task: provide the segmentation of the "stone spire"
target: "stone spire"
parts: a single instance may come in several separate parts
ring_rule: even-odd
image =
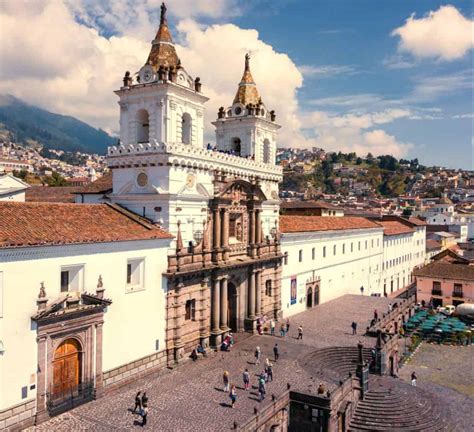
[[[261,100],[255,83],[250,70],[250,55],[247,53],[245,56],[245,65],[244,72],[235,97],[233,103],[240,103],[246,106],[249,104],[257,105],[261,104]]]
[[[166,15],[167,8],[164,1],[161,6],[160,25],[154,40],[152,42],[152,47],[146,63],[152,66],[156,73],[160,66],[177,68],[180,64],[180,61],[176,52],[168,25]]]

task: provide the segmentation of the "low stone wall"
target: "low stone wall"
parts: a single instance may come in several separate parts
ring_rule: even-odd
[[[18,431],[33,425],[35,420],[36,406],[36,399],[31,399],[27,401],[13,406],[4,410],[0,411],[0,430],[9,432]]]
[[[102,391],[106,393],[135,380],[157,371],[166,366],[167,360],[166,350],[164,350],[153,354],[134,361],[103,373],[103,384],[104,386]]]
[[[415,297],[413,296],[408,299],[399,299],[397,302],[397,307],[393,308],[391,312],[383,313],[379,312],[379,318],[373,325],[369,325],[366,330],[366,334],[370,336],[376,336],[378,330],[387,333],[394,333],[399,330],[402,326],[414,312],[413,310],[415,302]]]
[[[290,401],[290,391],[288,390],[276,397],[273,397],[272,403],[261,410],[257,410],[253,416],[248,419],[245,423],[240,425],[236,423],[234,425],[234,430],[245,432],[266,432],[272,430],[276,427],[282,431],[287,429],[289,418],[288,410]]]

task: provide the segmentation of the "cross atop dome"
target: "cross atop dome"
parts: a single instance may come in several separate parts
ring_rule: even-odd
[[[245,106],[251,104],[258,105],[262,103],[259,93],[252,75],[250,69],[250,55],[248,52],[245,56],[245,63],[244,72],[236,94],[233,102],[234,104],[239,103]]]

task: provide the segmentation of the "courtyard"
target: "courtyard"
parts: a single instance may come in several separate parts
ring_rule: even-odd
[[[337,385],[331,377],[302,366],[304,359],[318,348],[341,346],[354,347],[360,341],[367,347],[372,347],[376,340],[360,335],[353,335],[350,326],[353,320],[358,323],[358,332],[363,333],[376,308],[380,314],[386,311],[390,299],[351,295],[347,295],[292,317],[289,335],[285,337],[266,335],[236,335],[236,344],[231,352],[217,352],[194,363],[190,361],[172,370],[167,369],[138,381],[111,394],[58,416],[30,430],[41,431],[107,431],[130,430],[140,426],[140,417],[131,413],[137,391],[146,391],[149,398],[148,422],[144,429],[160,431],[179,431],[198,430],[203,431],[230,430],[235,423],[242,424],[253,415],[255,406],[260,409],[271,402],[271,394],[277,396],[286,390],[288,382],[292,389],[314,393],[321,382],[330,392]],[[264,369],[262,364],[267,356],[273,363],[273,347],[276,342],[279,346],[280,358],[274,365],[274,381],[267,384],[267,397],[262,403],[258,402],[256,390],[245,392],[242,387],[242,373],[247,367],[252,377],[251,384],[256,384],[256,375]],[[229,394],[223,392],[222,375],[225,370],[229,371],[232,383],[237,384],[237,402],[234,409],[230,408]],[[425,385],[428,390],[442,388],[449,392],[456,391],[436,382],[425,380],[421,371],[419,376],[420,386]],[[253,353],[257,344],[262,349],[262,363],[256,366]],[[415,368],[417,352],[414,360],[401,372],[404,379]],[[469,365],[469,348],[458,348],[465,350],[459,360]],[[303,325],[304,333],[303,340],[297,340],[298,325]],[[473,401],[465,394],[464,402]],[[457,403],[460,399],[452,398],[452,402]]]

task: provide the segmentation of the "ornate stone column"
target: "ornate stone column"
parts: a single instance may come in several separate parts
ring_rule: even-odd
[[[223,249],[223,258],[226,262],[229,258],[229,254],[228,250],[229,242],[229,211],[227,208],[223,208],[225,209],[222,209],[221,220],[221,245]]]
[[[252,320],[256,319],[255,318],[255,275],[253,271],[254,270],[250,270],[248,278],[248,318]]]
[[[102,358],[103,336],[103,322],[95,324],[96,329],[95,342],[96,340],[95,349],[95,384],[96,392],[99,397],[102,392],[103,385],[102,362]]]
[[[220,328],[225,331],[227,331],[229,327],[228,326],[228,277],[223,277],[220,281]]]
[[[261,282],[261,271],[256,271],[255,269],[254,273],[255,281],[256,302],[255,311],[255,316],[258,316],[262,315],[262,303]]]
[[[256,209],[255,211],[256,215],[255,230],[255,243],[261,243],[262,239],[261,238],[261,211],[260,209]]]
[[[47,385],[46,381],[47,373],[47,335],[37,337],[38,353],[37,376],[37,396],[36,398],[37,402],[36,413],[38,420],[42,421],[47,419],[48,417],[46,410],[46,401]]]
[[[184,286],[183,283],[178,283],[176,286],[175,291],[174,314],[174,339],[175,361],[178,362],[183,358],[184,354],[184,344],[182,341],[182,326],[183,328],[185,314],[184,305],[181,298],[181,290]]]
[[[204,348],[209,346],[209,328],[208,323],[210,323],[210,311],[208,299],[210,299],[209,295],[209,291],[210,291],[208,286],[209,282],[209,278],[206,277],[202,279],[201,284],[200,295],[201,293],[199,321],[200,325],[200,341]]]
[[[211,329],[214,333],[219,330],[220,308],[220,283],[217,278],[212,281],[212,294],[211,317]]]
[[[252,208],[249,212],[249,241],[250,245],[253,245],[255,242],[255,210],[253,209]]]
[[[221,225],[220,210],[217,208],[213,210],[214,215],[213,226],[213,245],[214,249],[219,249],[221,245]]]

